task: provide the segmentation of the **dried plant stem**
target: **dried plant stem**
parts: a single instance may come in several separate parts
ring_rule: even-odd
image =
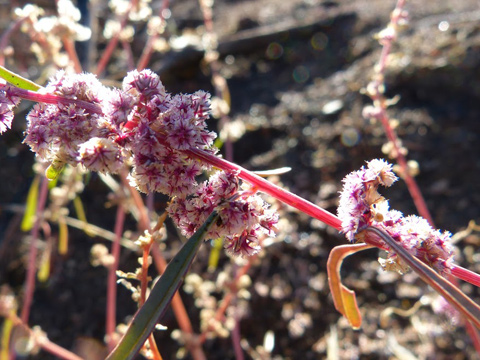
[[[426,219],[433,228],[434,224],[431,216],[422,194],[415,180],[410,174],[407,162],[398,145],[399,139],[390,124],[390,120],[386,111],[387,105],[383,93],[385,71],[388,64],[388,57],[390,54],[395,35],[389,38],[382,39],[382,49],[379,61],[376,68],[376,77],[372,83],[373,87],[373,92],[368,92],[375,106],[379,111],[379,117],[388,139],[394,147],[394,156],[401,169],[402,175],[416,207],[420,215]],[[392,13],[391,20],[389,25],[396,33],[405,3],[405,0],[398,0],[395,8]]]
[[[150,347],[150,349],[153,355],[153,359],[156,360],[163,360],[163,359],[158,349],[153,333],[152,332],[148,338],[148,340]]]
[[[110,351],[115,347],[116,341],[115,337],[116,321],[116,305],[117,283],[117,277],[116,272],[118,268],[121,246],[120,241],[122,237],[125,214],[124,208],[122,204],[119,204],[117,208],[115,227],[115,240],[112,245],[111,253],[114,259],[114,261],[109,268],[107,288],[106,320],[106,331],[108,342],[108,347]]]
[[[250,257],[249,260],[236,274],[231,286],[231,291],[228,292],[224,297],[220,307],[218,308],[214,317],[212,318],[216,321],[220,321],[224,316],[225,312],[230,305],[234,299],[237,289],[236,285],[241,276],[245,275],[251,267],[252,261]],[[199,336],[199,342],[202,343],[206,341],[208,333],[215,329],[213,325],[209,325]]]
[[[21,319],[23,323],[28,324],[30,310],[33,299],[33,295],[35,287],[35,278],[37,267],[38,240],[39,230],[42,219],[41,215],[45,207],[48,191],[48,180],[44,177],[42,177],[40,187],[39,200],[37,206],[37,216],[31,234],[31,241],[30,245],[26,279],[24,287],[24,299],[21,314]]]

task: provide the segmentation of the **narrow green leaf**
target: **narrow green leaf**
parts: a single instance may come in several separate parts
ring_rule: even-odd
[[[218,238],[212,241],[213,245],[210,252],[208,263],[208,269],[209,271],[213,271],[217,268],[220,257],[221,251],[223,248],[223,240],[222,238]]]
[[[84,223],[84,225],[83,229],[85,232],[89,237],[94,237],[95,235],[94,234],[91,230],[88,223],[84,207],[80,197],[76,196],[73,201],[74,208],[77,215],[77,217],[80,221]]]
[[[375,234],[379,237],[391,248],[395,251],[410,268],[418,274],[421,279],[429,285],[442,296],[464,316],[476,326],[480,329],[480,306],[475,303],[456,286],[440,275],[438,273],[411,254],[390,236],[380,229],[373,227],[367,227],[364,231]]]
[[[35,217],[37,209],[37,205],[39,189],[40,177],[36,176],[33,181],[28,192],[25,210],[21,225],[21,230],[25,232],[30,231],[33,227],[35,221]]]
[[[172,298],[179,287],[193,260],[203,240],[203,238],[213,224],[218,220],[218,214],[214,211],[205,222],[185,244],[170,262],[167,267],[164,273],[153,287],[149,296],[143,306],[138,310],[121,340],[105,360],[127,360],[132,359],[141,348],[158,321],[166,310],[170,303]]]
[[[26,79],[19,75],[11,71],[0,65],[0,77],[15,86],[22,89],[27,90],[35,91],[40,90],[41,86],[30,80]]]
[[[6,316],[3,322],[2,333],[1,331],[0,350],[0,360],[8,360],[11,358],[9,352],[10,344],[10,340],[13,327],[14,329],[14,324],[12,320],[7,316]]]

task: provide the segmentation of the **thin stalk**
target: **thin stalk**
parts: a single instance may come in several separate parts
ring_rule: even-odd
[[[386,102],[383,96],[383,92],[381,89],[384,85],[385,72],[388,64],[388,56],[390,54],[394,38],[382,40],[382,49],[376,70],[377,76],[373,83],[375,91],[370,96],[375,105],[380,111],[379,117],[388,139],[393,145],[395,154],[395,158],[402,170],[402,175],[416,207],[420,215],[426,219],[431,226],[435,226],[433,220],[420,190],[414,178],[409,174],[407,162],[398,145],[398,137],[390,125],[390,121],[386,109]],[[391,17],[390,26],[396,31],[405,4],[405,0],[398,0]]]
[[[215,321],[219,321],[223,318],[226,311],[228,307],[234,299],[234,295],[233,291],[229,291],[224,297],[220,306],[217,310],[213,318]],[[233,283],[236,288],[236,284],[241,276],[245,275],[248,271],[251,266],[251,261],[249,261],[238,271],[233,282]],[[206,341],[208,333],[214,329],[214,325],[208,325],[206,329],[203,331],[199,337],[199,342],[202,343]]]
[[[173,310],[179,327],[184,334],[194,335],[193,327],[184,304],[178,291],[177,291],[173,297],[170,304]],[[187,340],[185,345],[194,360],[205,360],[206,357],[201,346],[200,347],[201,341],[191,341]],[[158,273],[162,275],[164,274],[167,267],[167,263],[160,250],[156,245],[152,249],[152,254]]]
[[[459,279],[463,280],[467,282],[480,288],[480,275],[467,269],[456,265],[454,265],[451,270],[451,274]]]
[[[105,50],[104,51],[102,56],[98,62],[95,74],[100,75],[105,70],[106,66],[112,55],[120,39],[120,35],[122,31],[125,27],[128,21],[128,17],[130,12],[133,7],[137,4],[138,0],[131,0],[128,8],[122,18],[120,22],[120,28],[110,40]]]
[[[114,333],[115,335],[116,323],[116,306],[117,284],[117,277],[116,272],[118,268],[121,246],[120,241],[122,237],[124,221],[125,219],[125,213],[123,205],[119,204],[117,208],[115,227],[115,240],[113,243],[111,252],[114,259],[113,263],[109,268],[107,288],[106,318],[106,331],[108,342],[108,346],[111,351],[114,348],[116,343]]]
[[[146,299],[146,294],[148,286],[148,266],[149,268],[148,259],[151,247],[154,242],[153,237],[149,244],[144,245],[142,251],[143,249],[142,262],[142,271],[140,280],[141,282],[141,290],[140,295],[139,306],[141,306],[145,303]],[[162,360],[162,358],[157,347],[153,333],[148,337],[149,346],[150,344],[150,349],[153,355],[154,360]],[[166,213],[165,216],[163,220],[166,218]]]
[[[13,326],[20,326],[27,331],[29,335],[32,339],[36,345],[58,358],[66,360],[84,360],[84,359],[64,348],[52,342],[45,336],[40,336],[36,333],[30,328],[13,312],[9,313],[7,320],[11,321]],[[3,355],[3,348],[2,353]]]
[[[152,54],[154,50],[153,47],[154,44],[159,35],[159,32],[155,30],[151,30],[155,32],[151,35],[150,35],[139,59],[137,65],[137,70],[140,71],[144,69],[148,64],[150,60]],[[163,26],[165,21],[164,15],[164,11],[169,7],[169,0],[163,0],[161,8],[159,9],[158,16],[162,22],[158,26],[159,28]]]
[[[244,360],[244,355],[242,350],[241,343],[240,325],[238,316],[235,316],[235,325],[232,331],[232,336],[231,336],[236,360]]]
[[[42,220],[41,214],[43,214],[47,198],[48,190],[48,182],[46,178],[42,177],[40,188],[39,200],[37,206],[37,216],[31,234],[31,241],[30,245],[26,279],[24,287],[24,299],[21,314],[21,319],[23,323],[28,324],[30,310],[33,299],[33,295],[35,287],[35,277],[37,269],[38,239],[40,224]]]
[[[57,105],[62,104],[67,105],[74,104],[86,110],[91,113],[102,114],[102,108],[97,104],[81,100],[71,99],[56,95],[52,94],[47,94],[39,92],[34,91],[26,90],[16,87],[11,87],[9,91],[11,95],[19,97],[23,99],[44,103]],[[2,86],[0,83],[0,89]]]
[[[238,165],[208,153],[200,149],[191,149],[184,151],[192,157],[198,158],[216,167],[225,171],[231,171],[237,173],[239,177],[252,185],[259,191],[266,193],[287,204],[317,219],[338,230],[341,230],[341,220],[335,215],[300,197],[282,188],[247,170]]]
[[[68,36],[63,36],[62,39],[63,44],[66,51],[70,59],[73,63],[74,69],[76,73],[80,73],[83,71],[82,66],[78,57],[78,55],[75,49],[75,47],[74,43],[71,38],[67,37]]]

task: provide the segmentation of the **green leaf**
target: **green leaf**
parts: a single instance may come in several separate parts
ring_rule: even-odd
[[[39,176],[36,176],[33,181],[28,193],[27,198],[25,210],[21,225],[21,230],[25,232],[30,231],[33,227],[35,220],[35,216],[37,209],[37,205],[40,179]]]
[[[0,65],[0,77],[2,78],[11,84],[17,87],[25,90],[38,91],[41,87],[41,86],[35,83],[30,80],[26,79],[19,75],[7,69]]]
[[[205,222],[185,244],[170,262],[161,277],[153,287],[149,296],[143,306],[138,310],[121,340],[105,360],[128,360],[133,358],[140,349],[169,305],[173,296],[181,284],[202,242],[205,235],[209,229],[218,219],[218,214],[214,211]]]
[[[402,246],[389,235],[380,229],[370,226],[363,231],[372,233],[381,238],[409,267],[419,275],[419,277],[441,295],[447,301],[478,328],[480,328],[480,306],[474,302],[467,296],[456,286],[440,275],[434,270],[418,259],[411,254]]]
[[[223,248],[223,242],[224,242],[222,238],[218,238],[212,241],[213,245],[210,252],[208,263],[208,270],[213,272],[217,268],[220,257],[221,251]]]
[[[3,322],[2,333],[1,331],[0,350],[0,360],[8,360],[11,358],[9,353],[11,336],[14,325],[13,321],[7,316],[6,316]]]
[[[57,179],[61,173],[65,166],[65,164],[63,163],[58,162],[54,161],[48,167],[45,172],[45,175],[48,180],[52,181]]]

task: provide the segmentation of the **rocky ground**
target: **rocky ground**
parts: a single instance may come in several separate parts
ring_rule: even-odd
[[[342,178],[372,158],[384,157],[381,149],[386,140],[381,126],[362,119],[361,110],[370,100],[360,91],[368,83],[381,48],[372,38],[388,21],[394,2],[381,0],[331,1],[270,0],[244,1],[223,0],[215,2],[214,25],[218,34],[222,75],[227,79],[232,99],[231,121],[246,130],[234,144],[234,161],[249,169],[261,170],[289,166],[292,171],[280,177],[281,183],[295,193],[335,213]],[[247,358],[308,359],[478,359],[464,326],[452,324],[448,316],[432,312],[435,295],[415,274],[399,275],[382,271],[376,259],[383,254],[373,249],[346,260],[342,274],[345,284],[356,291],[364,319],[361,330],[353,331],[333,307],[325,272],[327,256],[332,246],[345,243],[341,235],[304,215],[283,207],[282,225],[276,241],[269,245],[249,270],[251,281],[248,301],[238,300],[241,311],[240,331]],[[479,157],[480,125],[480,35],[478,2],[474,1],[414,1],[407,2],[411,20],[394,47],[387,79],[387,95],[400,98],[388,113],[399,122],[397,131],[409,153],[407,158],[418,161],[420,171],[417,180],[437,226],[455,233],[465,228],[470,220],[480,220],[480,162]],[[100,240],[86,237],[82,232],[72,230],[69,257],[55,257],[52,278],[37,289],[30,324],[40,325],[52,340],[70,349],[87,337],[102,340],[104,332],[105,286],[106,270],[92,267],[88,260],[91,246]],[[0,190],[0,206],[24,203],[32,173],[33,156],[21,142],[22,118],[20,113],[14,130],[0,139],[0,175],[4,182]],[[201,62],[202,52],[192,46],[154,57],[150,68],[160,74],[168,90],[175,92],[191,92],[199,89],[212,90],[207,72]],[[19,294],[25,273],[21,258],[25,236],[18,231],[18,215],[3,210],[0,214],[0,284],[7,284]],[[82,196],[90,220],[101,227],[113,229],[114,210],[104,210],[106,189],[94,175]],[[184,1],[171,4],[172,20],[179,34],[200,25],[202,18],[196,1]],[[474,271],[480,272],[476,250],[480,243],[479,235],[472,234],[458,241],[457,262]],[[207,273],[209,246],[204,246],[191,269],[205,280],[215,281],[220,271],[233,268],[228,258],[223,255],[217,272]],[[386,193],[391,206],[407,214],[416,212],[405,185],[401,181]],[[204,346],[208,359],[234,359],[232,340],[217,338],[206,342]],[[173,359],[180,345],[170,339],[170,330],[158,334],[159,347],[165,359]],[[119,295],[118,321],[124,321],[135,309],[127,291],[122,289]],[[190,294],[183,295],[195,327],[199,327],[199,313]],[[274,333],[275,344],[270,354],[259,356],[266,333]],[[125,249],[122,256],[121,270],[133,270],[136,255]],[[113,78],[122,73],[120,56],[108,70]],[[480,294],[474,287],[462,283],[462,289],[477,301]],[[162,323],[172,329],[177,327],[173,314],[168,314]],[[167,243],[176,248],[179,242],[172,226]],[[393,311],[411,309],[416,303],[419,308],[403,316]],[[158,196],[155,206],[160,212],[166,200]],[[52,358],[42,353],[31,359]],[[141,49],[141,38],[133,45]],[[221,289],[213,294],[220,298]]]

